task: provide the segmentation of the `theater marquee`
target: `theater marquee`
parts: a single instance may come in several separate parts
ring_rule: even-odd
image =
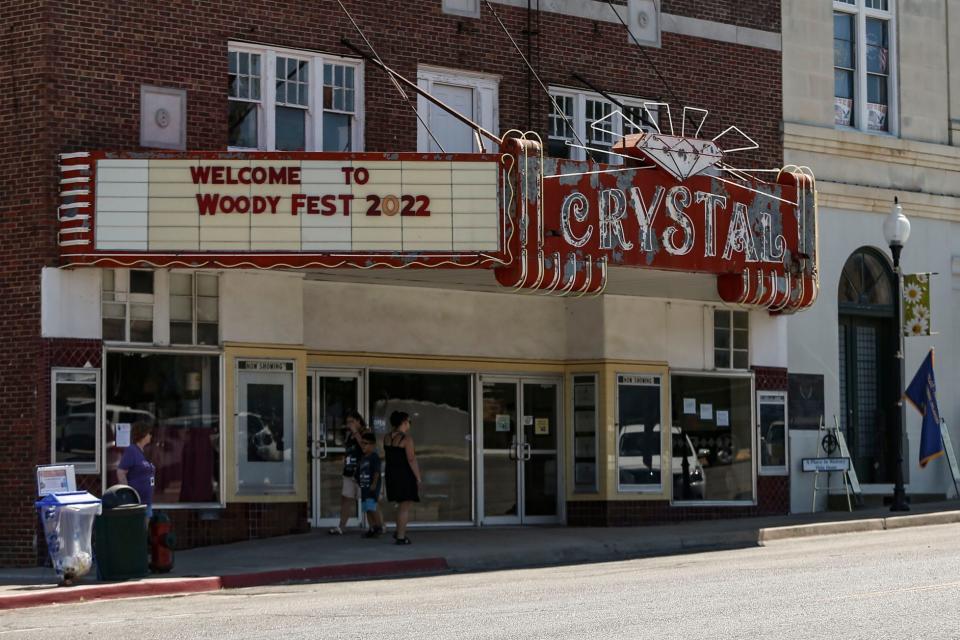
[[[490,268],[504,287],[561,295],[602,294],[613,268],[642,268],[716,274],[719,297],[729,302],[789,313],[812,305],[818,292],[817,217],[813,176],[799,169],[760,174],[736,171],[722,162],[725,153],[714,140],[644,132],[624,138],[613,149],[626,160],[623,166],[544,158],[540,141],[533,135],[512,135],[503,140],[499,154],[330,153],[78,153],[61,156],[61,203],[58,214],[62,266],[237,268]]]
[[[66,199],[60,210],[60,243],[65,258],[74,263],[221,266],[254,266],[268,268],[282,264],[298,267],[368,266],[379,263],[400,265],[412,258],[425,265],[449,263],[475,266],[495,258],[501,248],[501,207],[498,197],[498,156],[429,156],[417,154],[133,154],[95,153],[64,158],[62,171],[63,188]]]

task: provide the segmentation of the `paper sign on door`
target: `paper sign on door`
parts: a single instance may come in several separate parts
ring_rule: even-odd
[[[117,423],[115,426],[116,431],[115,438],[116,447],[123,448],[129,447],[131,443],[131,423]]]

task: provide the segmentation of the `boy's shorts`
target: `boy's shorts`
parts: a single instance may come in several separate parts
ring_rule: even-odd
[[[370,498],[362,500],[361,508],[363,512],[376,512],[378,505],[378,500]]]

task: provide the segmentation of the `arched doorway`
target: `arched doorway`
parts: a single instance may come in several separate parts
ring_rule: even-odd
[[[898,415],[892,408],[897,395],[892,373],[896,364],[895,356],[897,340],[894,300],[897,293],[895,276],[886,256],[878,250],[863,246],[848,258],[841,273],[838,296],[839,344],[840,422],[846,438],[859,480],[863,483],[890,483],[894,481],[897,425]]]

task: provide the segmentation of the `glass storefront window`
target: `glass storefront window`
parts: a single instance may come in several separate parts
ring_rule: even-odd
[[[68,369],[54,369],[52,373],[53,391],[52,396],[53,418],[52,450],[51,464],[74,464],[77,473],[96,473],[98,469],[97,447],[100,370]]]
[[[414,503],[410,520],[415,523],[446,522],[467,522],[472,520],[472,464],[470,376],[466,374],[437,374],[370,371],[369,376],[370,424],[377,434],[382,456],[382,436],[390,429],[389,416],[394,411],[404,411],[411,415],[411,429],[423,483],[420,490],[420,503]],[[388,522],[396,518],[394,504],[382,502],[383,514]]]
[[[750,501],[754,499],[753,465],[753,444],[752,379],[748,376],[726,376],[680,374],[671,376],[673,475],[673,501]]]
[[[661,375],[618,374],[617,379],[617,438],[618,490],[623,491],[656,491],[662,488],[661,469]]]
[[[105,426],[106,486],[117,483],[116,468],[123,451],[115,442],[116,424],[143,421],[154,425],[153,440],[146,448],[145,455],[156,467],[154,505],[172,505],[190,503],[215,503],[220,501],[220,355],[123,352],[111,352],[107,354],[104,378],[104,392],[106,399]]]

